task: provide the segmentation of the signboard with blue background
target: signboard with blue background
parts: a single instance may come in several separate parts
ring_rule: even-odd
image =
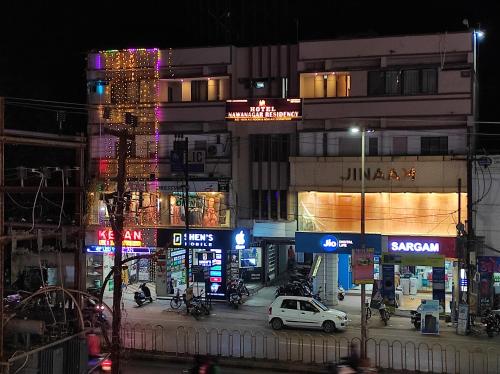
[[[296,252],[313,253],[326,253],[351,254],[353,249],[357,248],[361,248],[361,235],[354,233],[329,233],[307,232],[296,232],[295,236],[296,246]],[[381,252],[381,235],[375,234],[365,234],[365,248],[374,248],[374,254],[379,255]]]
[[[354,233],[329,233],[307,232],[296,232],[295,236],[296,252],[311,253],[338,254],[338,271],[339,273],[338,278],[339,285],[345,289],[349,289],[353,287],[352,278],[351,259],[352,249],[361,248],[361,235]],[[365,248],[373,248],[375,255],[381,255],[382,236],[378,234],[365,234]]]

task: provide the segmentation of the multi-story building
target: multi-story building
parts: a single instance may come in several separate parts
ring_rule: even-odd
[[[184,250],[185,243],[199,251],[212,248],[215,256],[208,277],[212,293],[222,293],[226,278],[237,273],[248,280],[269,281],[284,273],[289,256],[295,256],[299,263],[311,263],[315,256],[322,259],[315,278],[330,303],[335,301],[338,281],[346,288],[351,288],[351,250],[359,244],[360,218],[360,139],[348,131],[355,125],[366,130],[366,232],[375,235],[371,243],[379,257],[383,252],[411,252],[414,256],[399,256],[397,265],[388,257],[384,273],[376,267],[377,276],[403,285],[405,294],[410,280],[398,281],[398,274],[412,274],[411,284],[444,300],[441,290],[452,291],[456,253],[454,241],[457,221],[466,221],[466,175],[467,127],[474,124],[474,46],[471,32],[461,33],[304,42],[294,45],[107,51],[88,54],[89,102],[98,108],[91,111],[89,124],[91,176],[93,183],[89,198],[88,251],[108,251],[111,241],[104,195],[116,190],[116,139],[106,133],[106,128],[127,128],[135,133],[135,141],[131,141],[127,163],[126,224],[132,247],[143,247],[145,252],[165,245],[169,248],[154,270],[139,262],[129,276],[142,280],[156,280],[159,294],[167,294],[185,283]],[[189,150],[190,231],[189,244],[182,240],[184,222],[184,172],[171,152],[182,147],[186,137]],[[193,280],[200,278],[198,256],[193,255]],[[318,244],[327,232],[336,250]],[[106,255],[97,255],[94,264],[107,266]],[[435,262],[423,260],[431,243]],[[245,228],[253,231],[251,240]]]
[[[493,310],[500,308],[500,249],[498,244],[500,240],[500,233],[498,229],[498,218],[500,214],[499,192],[499,185],[500,171],[499,167],[500,155],[476,155],[473,165],[473,192],[472,196],[475,234],[474,248],[477,254],[477,263],[472,265],[477,265],[477,273],[475,277],[479,282],[477,289],[480,313],[488,309]]]

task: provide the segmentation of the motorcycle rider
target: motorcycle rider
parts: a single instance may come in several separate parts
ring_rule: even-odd
[[[195,364],[191,371],[192,374],[219,374],[220,372],[216,359],[206,356],[197,355],[195,358]]]

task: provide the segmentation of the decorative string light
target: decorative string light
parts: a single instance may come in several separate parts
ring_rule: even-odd
[[[118,130],[126,128],[125,121],[125,113],[131,113],[138,118],[138,125],[135,129],[136,141],[128,143],[127,151],[126,180],[136,180],[149,181],[154,173],[154,179],[150,184],[150,188],[146,190],[149,195],[149,204],[155,207],[159,198],[158,175],[159,156],[158,152],[160,107],[160,83],[159,85],[161,57],[159,49],[134,49],[101,51],[97,58],[107,84],[104,100],[110,113],[109,119],[105,120],[109,127]],[[113,180],[117,173],[117,143],[114,137],[105,134],[100,140],[100,145],[104,152],[104,160],[99,165],[99,173],[102,178],[102,188],[107,191],[116,189],[116,184]],[[159,212],[155,209],[151,209],[154,213],[143,217],[139,224],[155,225],[159,224]],[[98,110],[102,118],[104,111],[103,107]]]

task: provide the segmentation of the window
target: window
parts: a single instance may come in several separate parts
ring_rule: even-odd
[[[421,137],[421,155],[444,155],[448,153],[448,137],[444,136],[439,137]]]
[[[410,69],[379,71],[372,71],[368,72],[368,95],[406,95],[429,94],[433,94],[437,93],[437,71],[433,68],[427,68],[423,69]]]
[[[208,100],[208,82],[205,80],[201,80],[197,81],[191,81],[191,101],[195,102],[206,101]]]
[[[318,312],[317,308],[310,303],[311,302],[304,301],[300,301],[300,310],[304,311],[313,312]]]
[[[370,137],[369,140],[369,155],[372,156],[377,156],[378,154],[378,138],[374,137]]]
[[[287,209],[287,190],[260,190],[252,190],[252,217],[256,219],[271,219],[275,220],[282,219],[286,220],[288,218]],[[268,209],[270,205],[270,217]],[[278,203],[279,205],[279,215],[278,212]],[[260,207],[259,204],[259,197],[260,199]]]
[[[396,95],[400,94],[400,87],[401,82],[400,73],[399,71],[387,71],[385,74],[385,94],[390,95]]]
[[[419,92],[419,71],[417,70],[405,70],[403,73],[403,83],[404,81],[403,90],[403,94],[406,95],[411,95],[418,94]]]
[[[422,72],[422,93],[436,93],[437,91],[437,73],[435,69],[423,69]]]
[[[288,219],[287,206],[287,190],[281,190],[280,195],[280,218],[286,220]]]
[[[358,137],[343,137],[339,138],[339,156],[355,156],[359,157],[361,153],[361,139]]]
[[[385,86],[384,88],[385,82],[385,72],[379,71],[370,71],[368,74],[368,94],[371,95],[383,95],[385,92]]]
[[[278,206],[280,191],[274,190],[273,191],[272,189],[270,198],[271,214],[271,219],[276,220],[278,219]]]
[[[282,301],[281,308],[286,309],[298,310],[297,309],[297,302],[296,300],[286,299]]]
[[[393,137],[393,149],[392,154],[395,155],[403,155],[407,154],[407,137]]]
[[[267,190],[261,190],[261,211],[260,211],[262,219],[268,219],[268,215],[269,197],[269,191]]]
[[[346,97],[350,96],[350,92],[351,78],[349,73],[341,72],[325,72],[321,73],[311,73],[301,74],[300,79],[300,96],[306,98],[318,98],[341,97]]]
[[[283,135],[252,135],[251,138],[251,154],[253,162],[260,162],[258,161],[267,162],[271,161],[274,162],[287,162],[290,153],[289,136],[285,134]]]
[[[259,217],[260,208],[259,207],[259,190],[253,190],[252,193],[252,217],[258,219]]]

